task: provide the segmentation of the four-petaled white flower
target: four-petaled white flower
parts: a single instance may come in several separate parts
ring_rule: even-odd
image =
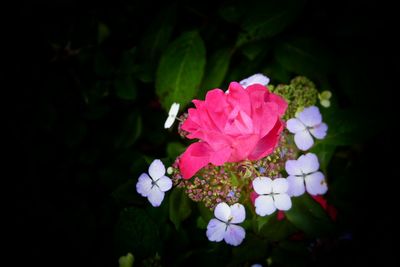
[[[301,156],[296,160],[288,160],[286,163],[285,168],[289,176],[287,179],[289,183],[289,188],[288,192],[290,196],[299,196],[303,194],[306,190],[309,194],[314,195],[321,195],[326,193],[328,189],[323,172],[318,171],[319,165],[318,159],[316,155],[312,153],[308,153]]]
[[[311,134],[318,139],[323,139],[326,135],[327,130],[328,128],[327,124],[322,122],[322,117],[319,110],[317,106],[311,106],[303,109],[303,111],[296,115],[296,118],[289,119],[287,122],[287,128],[290,132],[295,134],[294,139],[297,146],[300,150],[307,150],[313,146],[314,141]]]
[[[166,172],[164,164],[158,159],[155,159],[151,164],[148,171],[149,175],[145,173],[141,174],[136,185],[137,192],[143,196],[143,197],[147,197],[152,206],[156,207],[160,206],[164,198],[165,192],[171,189],[172,185],[172,181],[169,177],[165,176],[165,172]]]
[[[179,111],[180,104],[178,103],[173,103],[170,108],[168,115],[168,117],[165,122],[164,127],[165,129],[170,128],[173,124],[176,118]]]
[[[245,231],[243,227],[237,225],[235,224],[242,223],[245,219],[245,210],[244,206],[238,203],[234,204],[230,206],[224,202],[217,205],[214,211],[215,218],[211,219],[208,224],[207,229],[206,235],[210,241],[220,242],[224,239],[226,243],[235,246],[237,246],[242,243],[242,242],[245,237]]]
[[[268,84],[270,80],[268,77],[262,74],[258,73],[259,74],[255,74],[247,78],[240,81],[240,84],[245,88],[246,88],[251,85],[256,84],[261,84],[265,86],[268,85]]]
[[[273,213],[276,209],[285,211],[290,209],[292,205],[291,199],[287,193],[289,185],[287,180],[283,178],[277,178],[273,180],[268,177],[258,177],[253,180],[253,187],[255,191],[259,196],[255,200],[254,204],[256,209],[256,213],[261,216],[269,215]]]

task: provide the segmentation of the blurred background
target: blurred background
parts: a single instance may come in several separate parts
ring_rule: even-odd
[[[12,27],[13,59],[7,67],[18,90],[12,110],[18,130],[15,134],[21,178],[17,179],[15,206],[17,233],[13,243],[19,254],[26,256],[26,266],[36,260],[43,265],[62,266],[118,266],[118,258],[131,251],[135,258],[135,266],[246,266],[258,262],[266,266],[299,266],[388,265],[394,257],[394,177],[393,167],[396,138],[394,134],[395,115],[398,44],[394,39],[398,32],[394,8],[385,1],[305,1],[295,0],[273,1],[226,1],[215,3],[179,1],[156,3],[149,1],[117,1],[106,3],[84,3],[80,1],[24,2],[14,7],[16,15],[11,21]],[[270,77],[272,84],[289,83],[296,75],[303,75],[313,80],[320,91],[329,90],[333,93],[332,107],[323,111],[330,128],[330,141],[319,148],[330,180],[330,189],[327,199],[338,211],[335,233],[329,237],[308,239],[292,243],[273,242],[264,247],[255,242],[233,249],[227,245],[210,243],[198,223],[193,203],[187,202],[189,214],[181,216],[180,227],[171,221],[169,204],[181,201],[167,197],[162,207],[155,209],[135,191],[137,178],[154,158],[165,159],[166,165],[185,148],[185,143],[174,130],[165,130],[163,126],[170,103],[176,101],[188,106],[191,99],[204,97],[206,91],[217,87],[226,89],[230,81],[238,81],[260,71]],[[182,68],[181,84],[170,88],[167,72],[175,73]]]

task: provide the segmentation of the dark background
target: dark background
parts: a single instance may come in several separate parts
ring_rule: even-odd
[[[134,95],[122,96],[116,92],[115,80],[120,80],[122,59],[134,47],[140,48],[148,27],[159,14],[171,7],[176,8],[176,20],[171,41],[188,29],[198,29],[206,44],[207,51],[215,51],[221,46],[234,45],[237,35],[241,30],[239,22],[229,22],[221,16],[220,10],[227,6],[242,7],[240,2],[212,4],[179,2],[156,4],[150,2],[118,1],[103,4],[62,1],[49,3],[23,3],[12,8],[17,12],[10,22],[12,52],[3,51],[11,60],[6,67],[12,73],[5,78],[11,78],[16,98],[11,99],[16,132],[10,131],[15,139],[17,165],[16,192],[12,199],[16,229],[11,244],[19,256],[23,255],[28,266],[36,261],[43,265],[64,266],[116,266],[122,250],[117,246],[124,242],[116,239],[116,230],[122,208],[134,205],[145,209],[145,202],[136,196],[115,197],[115,190],[147,169],[146,158],[166,157],[165,145],[171,140],[178,140],[175,133],[164,132],[162,125],[166,114],[158,103],[152,79],[141,73],[140,66],[148,63],[151,70],[156,68],[159,57],[139,52],[133,59],[136,76],[128,85],[135,88]],[[300,12],[284,30],[272,37],[254,41],[266,46],[258,62],[251,61],[251,68],[237,69],[246,59],[243,55],[232,58],[224,87],[231,77],[238,80],[269,66],[276,67],[271,83],[285,82],[295,74],[303,74],[292,70],[289,76],[278,74],[273,49],[270,45],[293,38],[307,36],[322,44],[329,53],[330,70],[324,81],[312,76],[318,86],[332,90],[339,107],[361,115],[364,125],[353,145],[338,146],[330,165],[330,172],[345,176],[340,185],[346,190],[336,190],[337,194],[329,196],[337,207],[341,217],[338,223],[342,233],[349,233],[352,238],[323,246],[306,265],[323,266],[349,265],[386,266],[395,258],[395,199],[396,176],[393,170],[398,137],[393,129],[396,121],[394,108],[397,104],[398,48],[395,38],[398,34],[396,9],[386,1],[307,1]],[[168,267],[182,248],[171,237],[163,246],[163,265]],[[111,35],[102,43],[98,42],[99,21],[107,26]],[[207,243],[207,240],[188,242],[195,247]],[[201,238],[200,232],[193,232],[193,238]],[[141,131],[137,130],[140,119]]]

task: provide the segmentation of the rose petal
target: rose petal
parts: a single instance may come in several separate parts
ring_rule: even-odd
[[[142,195],[143,197],[147,197],[149,194],[151,189],[152,183],[152,179],[146,173],[142,173],[144,174],[141,174],[136,185],[136,189],[138,193]]]
[[[160,206],[164,198],[165,193],[161,191],[157,186],[153,186],[150,191],[148,197],[149,202],[151,203],[153,207],[157,207]]]
[[[203,142],[198,142],[190,145],[187,149],[181,156],[179,163],[179,167],[182,175],[184,179],[188,179],[192,177],[199,170],[205,166],[210,162],[210,154],[211,150],[208,144]]]
[[[289,196],[299,196],[303,194],[304,194],[305,190],[304,179],[303,177],[289,176],[287,179],[289,186],[288,190],[287,192]]]
[[[312,195],[319,195],[324,194],[327,192],[328,188],[323,173],[319,172],[315,172],[305,177],[306,188],[308,193]]]
[[[277,178],[272,181],[272,192],[275,193],[286,193],[288,189],[288,183],[286,179],[282,178]]]
[[[151,178],[155,181],[165,175],[166,170],[164,164],[158,159],[156,159],[150,164],[148,172]]]
[[[232,223],[242,223],[245,219],[246,215],[244,206],[242,204],[238,203],[237,203],[230,206],[232,219],[231,222]]]
[[[162,177],[156,181],[157,185],[161,191],[165,192],[171,189],[172,187],[172,181],[169,177],[165,176]]]
[[[267,177],[258,177],[254,179],[252,183],[254,191],[258,194],[262,195],[263,194],[270,194],[272,191],[272,179],[271,179]]]
[[[228,222],[231,216],[231,209],[228,204],[224,203],[226,202],[220,202],[215,208],[214,213],[215,217],[224,222]]]
[[[251,114],[251,105],[250,98],[248,94],[240,84],[236,82],[231,82],[229,86],[229,94],[225,95],[227,96],[227,102],[233,107],[237,107],[242,111],[249,115]]]
[[[305,131],[297,132],[294,137],[294,138],[296,146],[301,150],[305,151],[312,147],[312,146],[314,143],[314,141],[308,130],[303,130]]]
[[[302,123],[309,127],[313,127],[321,123],[322,121],[322,117],[318,108],[319,107],[313,106],[309,106],[311,107],[304,108],[304,110],[298,114],[297,118],[299,118]]]
[[[277,121],[273,129],[265,136],[259,140],[251,153],[248,157],[248,159],[253,160],[257,160],[262,158],[272,153],[276,147],[278,143],[280,135],[283,129],[283,125],[281,121],[277,120]]]
[[[307,174],[317,171],[319,168],[319,162],[317,156],[313,153],[307,153],[307,154],[300,156],[297,161],[298,161],[299,164],[302,171],[302,173]]]
[[[212,241],[219,242],[223,240],[225,232],[226,226],[226,224],[216,219],[211,219],[208,224],[206,234],[209,240]]]
[[[306,127],[300,120],[296,118],[291,118],[293,119],[289,119],[286,123],[286,127],[290,132],[295,134],[295,133],[303,131],[307,128]]]
[[[231,224],[227,227],[226,233],[225,231],[224,235],[224,239],[226,243],[235,246],[237,246],[241,244],[245,237],[245,231],[243,227],[237,225]]]
[[[278,210],[282,210],[286,211],[290,209],[292,205],[291,199],[290,198],[288,194],[276,194],[278,195],[274,195],[274,203],[275,205]]]
[[[256,214],[263,216],[272,214],[276,209],[273,199],[271,195],[261,195],[255,200]]]
[[[316,138],[318,139],[322,139],[326,136],[328,128],[327,124],[323,123],[320,124],[310,129],[311,134]]]

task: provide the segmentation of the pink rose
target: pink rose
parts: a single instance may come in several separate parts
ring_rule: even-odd
[[[226,162],[238,162],[246,159],[253,160],[258,160],[272,153],[277,144],[284,125],[280,118],[285,112],[287,105],[284,99],[268,91],[266,87],[260,84],[251,85],[245,89],[237,82],[232,82],[229,87],[229,93],[225,93],[219,89],[212,90],[207,93],[205,101],[193,100],[196,108],[189,109],[188,119],[182,124],[182,129],[188,132],[188,139],[197,139],[201,141],[191,144],[181,156],[179,165],[182,175],[186,179],[191,178],[196,172],[209,163],[218,166],[222,165]]]

